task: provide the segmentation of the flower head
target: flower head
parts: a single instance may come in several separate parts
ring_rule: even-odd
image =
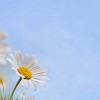
[[[37,61],[35,57],[33,56],[28,56],[30,55],[26,54],[23,60],[22,59],[22,55],[20,51],[15,51],[15,52],[14,56],[13,54],[10,54],[11,58],[7,58],[7,60],[11,63],[13,71],[14,69],[18,75],[22,78],[21,85],[26,87],[27,88],[28,88],[28,84],[32,84],[30,85],[35,89],[33,90],[37,90],[37,89],[34,83],[38,83],[43,86],[45,86],[45,83],[41,80],[39,79],[47,79],[47,75],[46,77],[45,72],[48,71],[40,66],[36,65]]]
[[[4,77],[0,76],[0,85],[3,85],[5,81],[4,82]]]
[[[7,37],[7,34],[4,33],[4,31],[0,30],[0,64],[4,64],[2,65],[6,64],[6,60],[5,59],[6,55],[10,52],[10,49],[7,43],[2,40]]]
[[[5,75],[4,74],[0,74],[0,89],[5,88],[7,84],[6,85],[7,81],[6,83],[7,80]]]

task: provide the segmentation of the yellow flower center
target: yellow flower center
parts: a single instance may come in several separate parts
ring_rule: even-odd
[[[19,73],[23,75],[25,78],[26,79],[31,79],[32,78],[32,74],[30,70],[28,68],[24,67],[21,67],[17,69]]]
[[[0,77],[0,84],[3,84],[4,82],[4,81],[3,77]]]

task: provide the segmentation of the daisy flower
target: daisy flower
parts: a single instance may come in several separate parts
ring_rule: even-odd
[[[47,79],[47,75],[46,77],[45,72],[47,71],[46,69],[41,67],[41,66],[36,65],[37,63],[37,61],[35,57],[33,56],[28,56],[30,55],[26,54],[23,60],[22,59],[22,55],[20,51],[15,51],[15,52],[14,56],[13,54],[10,54],[10,57],[12,58],[7,58],[7,60],[11,63],[12,67],[13,70],[16,71],[16,74],[19,75],[20,79],[21,77],[20,81],[21,85],[26,87],[27,89],[29,85],[30,84],[33,88],[34,90],[38,90],[37,89],[34,83],[39,83],[40,85],[45,87],[46,86],[44,82],[41,80],[39,79]]]
[[[5,61],[6,56],[10,51],[10,49],[7,43],[2,40],[7,37],[7,34],[4,33],[4,31],[0,30],[0,64],[5,65],[6,63],[6,59]]]
[[[0,76],[0,87],[2,87],[5,83],[5,77],[1,75]]]
[[[4,74],[0,74],[0,89],[5,89],[7,84],[7,79],[5,75]]]

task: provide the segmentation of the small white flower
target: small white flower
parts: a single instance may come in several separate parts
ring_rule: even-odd
[[[6,59],[11,63],[12,67],[13,65],[12,69],[15,70],[18,75],[22,78],[21,85],[26,87],[27,89],[29,85],[30,84],[33,88],[34,90],[38,90],[37,89],[34,83],[38,83],[43,86],[45,87],[45,83],[39,79],[47,79],[47,75],[46,77],[45,72],[48,71],[40,66],[38,66],[36,65],[37,61],[35,57],[33,56],[28,56],[30,55],[26,54],[23,61],[22,60],[22,55],[20,51],[15,51],[15,52],[14,56],[13,54],[10,54],[11,59],[9,58]]]
[[[4,31],[0,30],[0,64],[6,65],[4,64],[6,64],[6,60],[5,59],[6,55],[10,52],[10,49],[7,43],[2,40],[7,37],[7,34],[4,33]]]

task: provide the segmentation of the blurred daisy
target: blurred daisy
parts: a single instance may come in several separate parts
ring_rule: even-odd
[[[34,100],[36,99],[32,99],[32,97],[28,95],[26,91],[22,91],[19,96],[20,97],[24,100],[25,99],[26,100],[27,97],[27,100]]]
[[[27,97],[27,93],[25,91],[21,91],[17,98],[25,99]]]
[[[27,89],[29,85],[30,84],[33,88],[34,90],[38,90],[37,89],[34,83],[38,83],[43,86],[45,87],[45,83],[41,80],[39,79],[47,79],[47,75],[46,77],[45,72],[48,71],[40,66],[36,65],[37,61],[35,57],[33,56],[28,56],[30,55],[26,54],[23,61],[22,60],[22,55],[20,51],[15,51],[15,52],[14,56],[13,54],[10,54],[11,58],[7,58],[7,59],[11,64],[13,66],[12,69],[16,71],[17,75],[19,75],[21,78],[21,85],[26,87]]]
[[[27,95],[25,91],[22,91],[20,95],[22,96],[22,97]]]
[[[6,79],[5,75],[1,75],[0,73],[0,89],[4,89],[6,85]]]
[[[5,80],[3,76],[0,76],[0,85],[2,86],[5,82]]]
[[[10,49],[7,43],[2,40],[7,37],[7,33],[6,35],[3,30],[0,30],[0,64],[1,64],[5,65],[6,63],[6,59],[5,61],[6,56],[10,51]]]

